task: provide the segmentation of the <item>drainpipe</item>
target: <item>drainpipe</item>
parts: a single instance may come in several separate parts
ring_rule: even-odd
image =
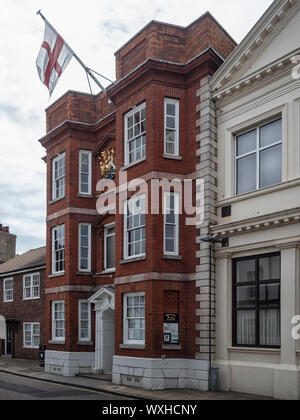
[[[209,243],[209,391],[211,391],[211,385],[212,363],[212,324],[211,320],[212,316],[212,259],[215,249],[215,243],[219,243],[223,245],[227,242],[227,238],[221,240],[215,235],[213,235],[210,228],[207,236],[200,239],[203,242]]]

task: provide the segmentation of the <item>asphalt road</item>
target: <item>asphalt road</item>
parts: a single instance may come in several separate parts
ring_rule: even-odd
[[[125,400],[127,399],[115,395],[75,388],[68,386],[49,383],[28,378],[25,378],[7,374],[0,373],[0,401],[9,400],[93,400],[98,401],[107,400]]]

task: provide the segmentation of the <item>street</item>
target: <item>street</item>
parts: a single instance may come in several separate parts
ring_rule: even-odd
[[[111,394],[92,391],[76,388],[74,387],[45,382],[33,379],[20,377],[8,374],[0,373],[0,401],[7,400],[93,400],[97,401],[104,400],[129,400],[125,398]]]

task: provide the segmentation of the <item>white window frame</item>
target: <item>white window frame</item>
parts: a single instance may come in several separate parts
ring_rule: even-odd
[[[139,319],[144,320],[145,323],[146,321],[146,313],[144,317],[136,317],[128,318],[127,313],[127,298],[132,297],[140,296],[144,296],[146,299],[145,292],[138,292],[136,293],[127,293],[123,295],[123,342],[124,344],[143,345],[145,344],[145,339],[143,340],[130,340],[128,337],[128,321],[131,319]],[[145,299],[144,307],[146,310],[146,301]],[[145,326],[145,335],[146,333],[146,324]]]
[[[171,192],[167,191],[169,192],[164,192],[164,255],[177,256],[179,256],[179,201],[180,195],[179,193]],[[174,247],[175,251],[174,252],[170,252],[166,250],[166,239],[167,241],[166,233],[166,229],[167,225],[170,225],[175,226],[175,239],[174,237],[175,242]],[[167,215],[169,214],[170,210],[168,203],[170,202],[168,198],[172,195],[173,195],[174,197],[174,207],[175,219],[175,223],[173,224],[167,222]]]
[[[23,346],[24,348],[39,349],[40,341],[40,323],[24,323],[23,326]],[[29,325],[31,328],[31,340],[30,345],[26,344],[25,335],[25,327]],[[39,344],[35,346],[34,343],[34,337],[38,337],[37,336],[39,337]],[[34,327],[37,326],[38,326],[39,330],[39,335],[34,334]]]
[[[89,223],[79,223],[78,228],[78,268],[79,272],[91,272],[91,224]],[[81,249],[83,248],[81,245],[81,228],[84,226],[88,227],[88,268],[86,269],[81,268],[81,260],[82,256],[81,255]]]
[[[40,299],[40,273],[33,273],[31,274],[25,274],[23,277],[23,300],[27,301],[28,300],[35,300]],[[39,282],[38,286],[37,285],[33,285],[34,276],[38,276],[39,278]],[[35,298],[34,293],[34,288],[36,287],[38,287],[39,293]],[[30,286],[27,286],[26,288],[26,278],[30,278]],[[30,289],[30,297],[26,297],[26,289]]]
[[[115,228],[115,223],[110,223],[112,224],[105,225],[104,228],[104,268],[105,272],[115,272],[116,266],[116,262],[113,268],[108,268],[107,265],[107,239],[114,236],[115,239],[116,235],[116,232],[113,233],[115,234],[108,234],[109,229]],[[115,261],[115,258],[114,259]]]
[[[90,196],[92,193],[92,152],[87,150],[80,150],[79,153],[79,194],[82,195]],[[89,174],[82,172],[82,157],[85,153],[88,157]],[[88,176],[88,192],[83,192],[81,188],[82,186],[81,177],[83,174]]]
[[[65,301],[63,300],[59,300],[61,301],[53,301],[52,304],[52,341],[57,342],[65,342],[66,331],[65,328],[66,324],[65,323]],[[64,318],[62,319],[55,320],[55,305],[57,305],[58,304],[63,304],[63,308]],[[64,337],[56,337],[56,322],[59,321],[64,322]]]
[[[165,98],[164,105],[164,151],[165,155],[170,156],[179,156],[180,154],[179,140],[180,138],[180,105],[179,107],[180,101],[175,99]],[[175,105],[176,112],[175,119],[175,129],[171,128],[168,128],[167,123],[167,119],[168,115],[167,112],[167,108],[168,104]],[[167,150],[167,131],[173,131],[175,132],[175,136],[174,153],[172,154],[168,153]]]
[[[65,225],[63,224],[64,225],[59,225],[55,227],[52,228],[52,274],[56,275],[57,274],[61,274],[65,273]],[[64,247],[60,250],[63,251],[64,257],[64,259],[59,261],[63,261],[64,263],[64,269],[60,271],[56,271],[56,264],[58,260],[56,258],[55,242],[55,232],[59,230],[59,229],[63,229],[64,245]]]
[[[65,179],[66,174],[65,167],[65,153],[63,153],[59,155],[52,160],[52,201],[60,200],[61,199],[65,197],[65,184],[66,186]],[[64,159],[64,171],[62,176],[57,178],[55,176],[55,164],[62,159]],[[59,180],[63,180],[63,194],[61,195],[57,195],[56,185],[56,181],[58,181]]]
[[[91,305],[88,300],[84,300],[82,299],[78,301],[78,338],[79,342],[91,342]],[[81,320],[82,322],[81,315],[81,306],[83,303],[86,304],[88,304],[88,319],[83,321],[87,321],[88,323],[88,337],[86,338],[82,338],[81,335]]]
[[[147,152],[147,123],[146,102],[145,102],[140,105],[136,107],[126,114],[124,118],[124,134],[125,132],[124,139],[125,139],[124,152],[125,156],[124,157],[125,165],[133,165],[139,162],[144,159],[145,159]],[[128,122],[129,118],[133,116],[137,113],[143,111],[141,110],[145,109],[145,114],[146,114],[145,118],[146,124],[146,131],[143,132],[143,134],[141,132],[139,135],[135,136],[129,141],[128,136]],[[129,160],[129,143],[133,141],[137,138],[142,136],[144,135],[146,137],[145,154],[145,156],[140,156],[142,157],[131,162]],[[142,150],[142,145],[141,148]]]
[[[12,278],[7,278],[3,280],[3,302],[6,303],[13,302],[14,300],[14,279]],[[6,289],[6,283],[8,282],[12,282],[12,287],[10,289]],[[11,292],[12,294],[12,298],[8,299],[7,300],[7,296],[6,298],[8,292]]]
[[[146,256],[146,236],[145,239],[145,252],[143,253],[138,254],[129,256],[128,248],[129,246],[128,236],[130,231],[145,228],[146,231],[146,196],[144,193],[143,195],[135,196],[128,200],[124,202],[124,259],[127,260],[138,258],[141,258]],[[132,201],[135,208],[135,203],[140,200],[144,200],[145,214],[145,225],[141,225],[138,227],[133,228],[128,230],[127,219],[128,210],[127,205]],[[138,213],[141,214],[143,213]]]
[[[235,181],[235,186],[234,190],[236,196],[250,193],[265,188],[269,187],[260,187],[260,155],[262,151],[266,150],[281,144],[283,147],[283,134],[280,141],[275,142],[266,146],[260,147],[260,128],[272,123],[281,120],[283,124],[283,117],[278,117],[271,120],[258,125],[251,129],[244,130],[240,133],[235,136],[235,150],[234,148],[235,156],[234,162],[235,166],[235,178],[234,183]],[[238,162],[239,160],[248,156],[254,155],[256,153],[256,189],[245,193],[238,193]],[[238,153],[238,137],[248,133],[255,130],[256,130],[256,149],[246,153],[238,156],[237,151]],[[281,174],[281,179],[283,178],[283,174]]]

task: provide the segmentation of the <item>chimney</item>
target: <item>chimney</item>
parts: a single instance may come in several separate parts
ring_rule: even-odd
[[[1,264],[13,258],[15,258],[16,254],[16,236],[10,233],[10,230],[8,226],[4,226],[0,223],[0,264]]]

